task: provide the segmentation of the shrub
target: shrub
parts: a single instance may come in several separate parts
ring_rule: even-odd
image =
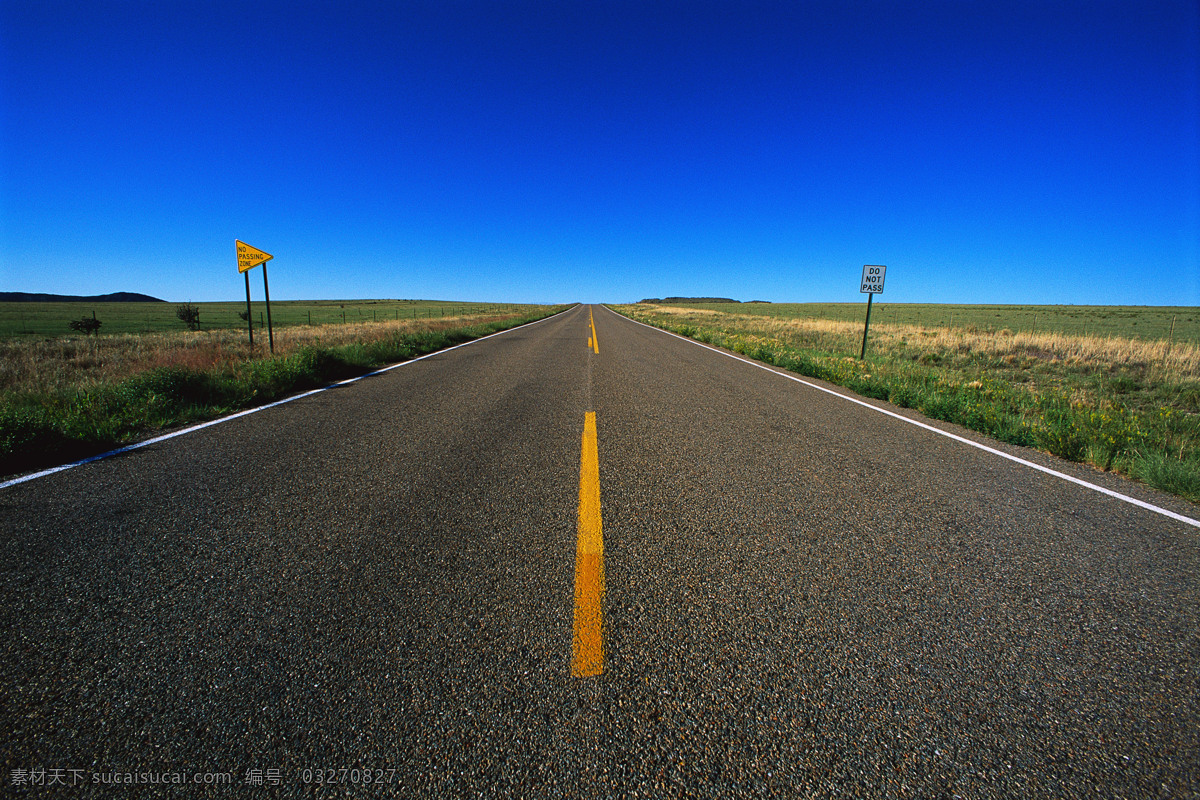
[[[176,307],[176,316],[191,330],[195,331],[200,329],[199,308],[189,302]]]
[[[84,317],[79,320],[72,321],[68,323],[71,329],[89,335],[96,333],[103,323],[95,318],[94,312],[92,317]]]

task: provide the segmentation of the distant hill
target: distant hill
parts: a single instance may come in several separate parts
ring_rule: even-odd
[[[0,302],[93,302],[97,303],[110,302],[145,302],[162,303],[167,301],[139,293],[120,292],[108,294],[91,296],[74,296],[17,292],[0,292]]]
[[[640,303],[658,304],[667,303],[738,303],[741,302],[730,298],[700,297],[668,297],[663,299],[653,298],[649,298],[638,301]]]

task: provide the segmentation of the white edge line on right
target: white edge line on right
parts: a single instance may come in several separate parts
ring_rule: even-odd
[[[1080,479],[943,430],[853,397],[832,390],[758,362],[738,356],[697,341],[625,316],[607,309],[621,318],[763,370],[913,425],[1044,473],[1123,501],[1200,529],[1200,521]]]

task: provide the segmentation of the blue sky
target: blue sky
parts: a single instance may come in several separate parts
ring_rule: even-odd
[[[863,263],[889,266],[883,302],[1200,305],[1200,13],[1194,0],[975,2],[971,0],[548,2],[253,2],[1,0],[0,5],[0,290],[84,294],[135,290],[174,301],[237,300],[245,294],[234,256],[235,237],[268,252],[273,299],[385,297],[542,302],[619,302],[664,295],[715,295],[777,301],[856,301]]]

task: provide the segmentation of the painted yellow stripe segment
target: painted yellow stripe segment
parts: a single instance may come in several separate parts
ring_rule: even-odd
[[[589,323],[591,330],[591,337],[589,340],[589,347],[592,348],[595,353],[598,354],[598,341],[594,325],[594,319],[591,311],[589,308]]]
[[[603,673],[605,662],[603,635],[604,568],[596,424],[594,412],[587,412],[582,440],[580,474],[579,505],[577,526],[578,536],[576,567],[574,627],[571,674],[578,677],[595,676]]]

